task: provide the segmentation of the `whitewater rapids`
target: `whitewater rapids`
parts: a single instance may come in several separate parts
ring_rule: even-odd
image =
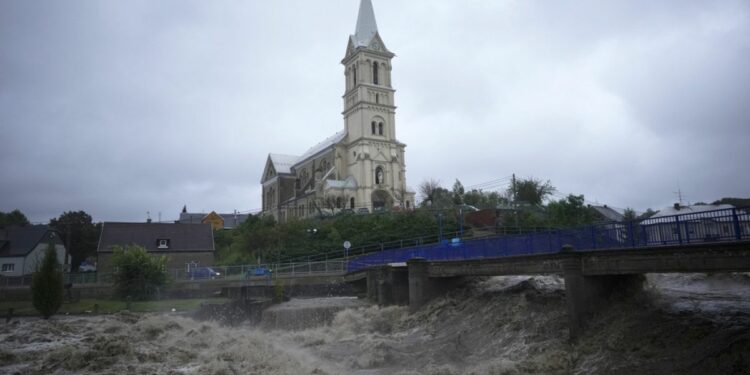
[[[703,374],[750,373],[750,280],[744,274],[722,276],[688,275],[681,276],[651,275],[645,292],[632,301],[612,301],[611,307],[590,321],[585,336],[576,343],[569,343],[563,284],[559,277],[497,277],[480,280],[434,301],[411,316],[405,307],[351,307],[338,312],[328,326],[293,331],[246,326],[226,327],[213,322],[202,322],[176,314],[117,314],[105,316],[54,317],[48,321],[35,318],[16,319],[9,324],[0,323],[0,374],[437,374],[507,374],[670,373]]]

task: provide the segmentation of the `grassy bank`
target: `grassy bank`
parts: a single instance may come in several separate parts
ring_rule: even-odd
[[[196,309],[203,303],[213,303],[215,304],[227,302],[227,298],[204,298],[200,299],[177,299],[153,301],[132,301],[130,310],[133,312],[165,312],[174,310],[179,311],[187,311]],[[82,314],[93,313],[95,309],[95,305],[98,305],[98,313],[103,314],[114,313],[127,309],[127,302],[119,300],[95,299],[83,299],[76,302],[66,303],[64,302],[57,314]],[[32,301],[0,301],[0,316],[5,316],[10,308],[14,308],[14,315],[21,315],[26,316],[39,315],[33,306]]]

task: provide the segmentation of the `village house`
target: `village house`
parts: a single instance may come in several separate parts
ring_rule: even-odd
[[[729,204],[707,205],[694,205],[684,206],[677,203],[673,206],[664,208],[656,214],[641,222],[642,229],[650,243],[657,243],[666,244],[693,241],[734,240],[739,235],[750,233],[750,214]]]
[[[9,277],[25,276],[33,273],[43,258],[47,249],[50,245],[54,246],[59,264],[67,271],[68,266],[66,249],[58,232],[46,225],[32,225],[23,227],[13,226],[0,229],[0,276]]]
[[[244,222],[251,215],[247,214],[241,214],[236,211],[232,213],[217,213],[216,211],[212,211],[209,213],[193,213],[187,212],[187,208],[184,207],[177,222],[183,224],[195,224],[197,223],[210,224],[214,230],[227,229],[234,229]]]
[[[198,266],[210,266],[214,264],[215,253],[213,231],[210,224],[152,223],[136,223],[104,222],[102,226],[101,236],[97,250],[98,262],[98,271],[106,273],[112,271],[112,252],[117,245],[123,247],[133,244],[145,248],[150,254],[167,256],[167,269],[186,269]]]

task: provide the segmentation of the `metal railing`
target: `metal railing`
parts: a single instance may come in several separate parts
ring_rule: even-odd
[[[520,235],[502,236],[468,240],[458,238],[433,245],[383,251],[350,259],[347,268],[347,272],[354,272],[368,267],[393,263],[405,262],[412,258],[419,257],[434,261],[448,260],[492,258],[516,255],[527,255],[553,253],[559,252],[563,245],[571,245],[577,251],[642,248],[660,246],[732,241],[750,240],[750,215],[746,208],[733,208],[660,217],[622,223],[613,222],[590,225],[568,229],[559,229]]]
[[[280,277],[298,277],[322,275],[338,275],[346,273],[346,263],[343,258],[338,260],[301,262],[292,262],[256,265],[224,266],[215,266],[197,267],[201,269],[209,268],[218,274],[217,275],[201,272],[190,272],[184,268],[167,270],[167,274],[171,282],[203,282],[217,280],[237,281],[270,279]],[[113,280],[113,274],[108,272],[89,272],[85,273],[63,273],[64,283],[76,285],[111,284]],[[30,287],[32,277],[30,275],[15,277],[0,277],[0,287]]]
[[[454,232],[439,236],[393,241],[359,247],[348,252],[341,251],[306,257],[299,260],[259,265],[209,266],[220,275],[212,276],[200,276],[190,273],[185,269],[169,269],[167,272],[172,282],[189,282],[215,280],[250,280],[266,278],[340,274],[357,271],[368,267],[392,263],[405,262],[412,258],[419,257],[431,260],[451,260],[493,258],[516,255],[546,254],[559,252],[563,245],[571,245],[577,251],[644,248],[657,246],[750,240],[750,215],[747,208],[734,208],[694,213],[689,213],[620,223],[616,222],[603,223],[567,229],[556,229],[516,235],[474,237],[473,232]],[[64,283],[81,284],[111,284],[113,274],[98,272],[88,273],[64,273]],[[5,287],[31,286],[31,274],[20,277],[0,277],[0,286]]]

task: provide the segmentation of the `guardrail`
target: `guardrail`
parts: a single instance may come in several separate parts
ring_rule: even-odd
[[[396,241],[360,248],[356,251],[350,251],[346,260],[344,252],[325,255],[327,259],[340,253],[340,259],[318,261],[311,257],[306,261],[302,261],[257,265],[225,266],[208,266],[220,274],[216,276],[195,277],[185,269],[171,269],[167,272],[171,280],[178,282],[205,281],[214,279],[237,280],[258,277],[291,277],[308,275],[353,272],[367,267],[405,261],[415,257],[420,257],[430,260],[450,260],[492,258],[516,255],[527,255],[559,252],[563,245],[572,245],[576,251],[643,248],[658,246],[746,240],[750,240],[750,214],[747,207],[682,214],[621,223],[612,222],[567,229],[551,229],[541,232],[504,236],[491,236],[473,239],[458,237],[459,232],[446,234],[456,236],[449,240],[429,239]],[[110,273],[65,273],[65,283],[80,284],[108,284],[113,281]],[[31,274],[21,277],[0,277],[0,286],[5,287],[31,286]],[[394,248],[386,249],[391,244]]]
[[[215,280],[234,280],[238,281],[265,278],[288,277],[296,277],[320,275],[342,274],[346,272],[346,264],[344,259],[327,261],[293,262],[257,265],[223,266],[202,266],[196,268],[201,269],[209,268],[219,275],[201,272],[190,272],[185,269],[168,269],[167,274],[171,282],[201,282]],[[91,272],[85,273],[64,273],[64,283],[77,285],[90,284],[111,284],[113,280],[113,273]],[[0,277],[0,287],[27,287],[31,285],[31,274],[21,277]]]
[[[701,212],[693,212],[682,214],[621,223],[612,222],[567,229],[550,230],[546,232],[468,240],[458,238],[433,245],[384,251],[355,258],[348,261],[347,272],[354,272],[368,267],[392,263],[404,262],[417,256],[429,260],[448,260],[494,258],[515,255],[529,255],[559,252],[563,245],[571,245],[577,251],[642,248],[660,246],[746,240],[750,239],[750,215],[745,207]]]

